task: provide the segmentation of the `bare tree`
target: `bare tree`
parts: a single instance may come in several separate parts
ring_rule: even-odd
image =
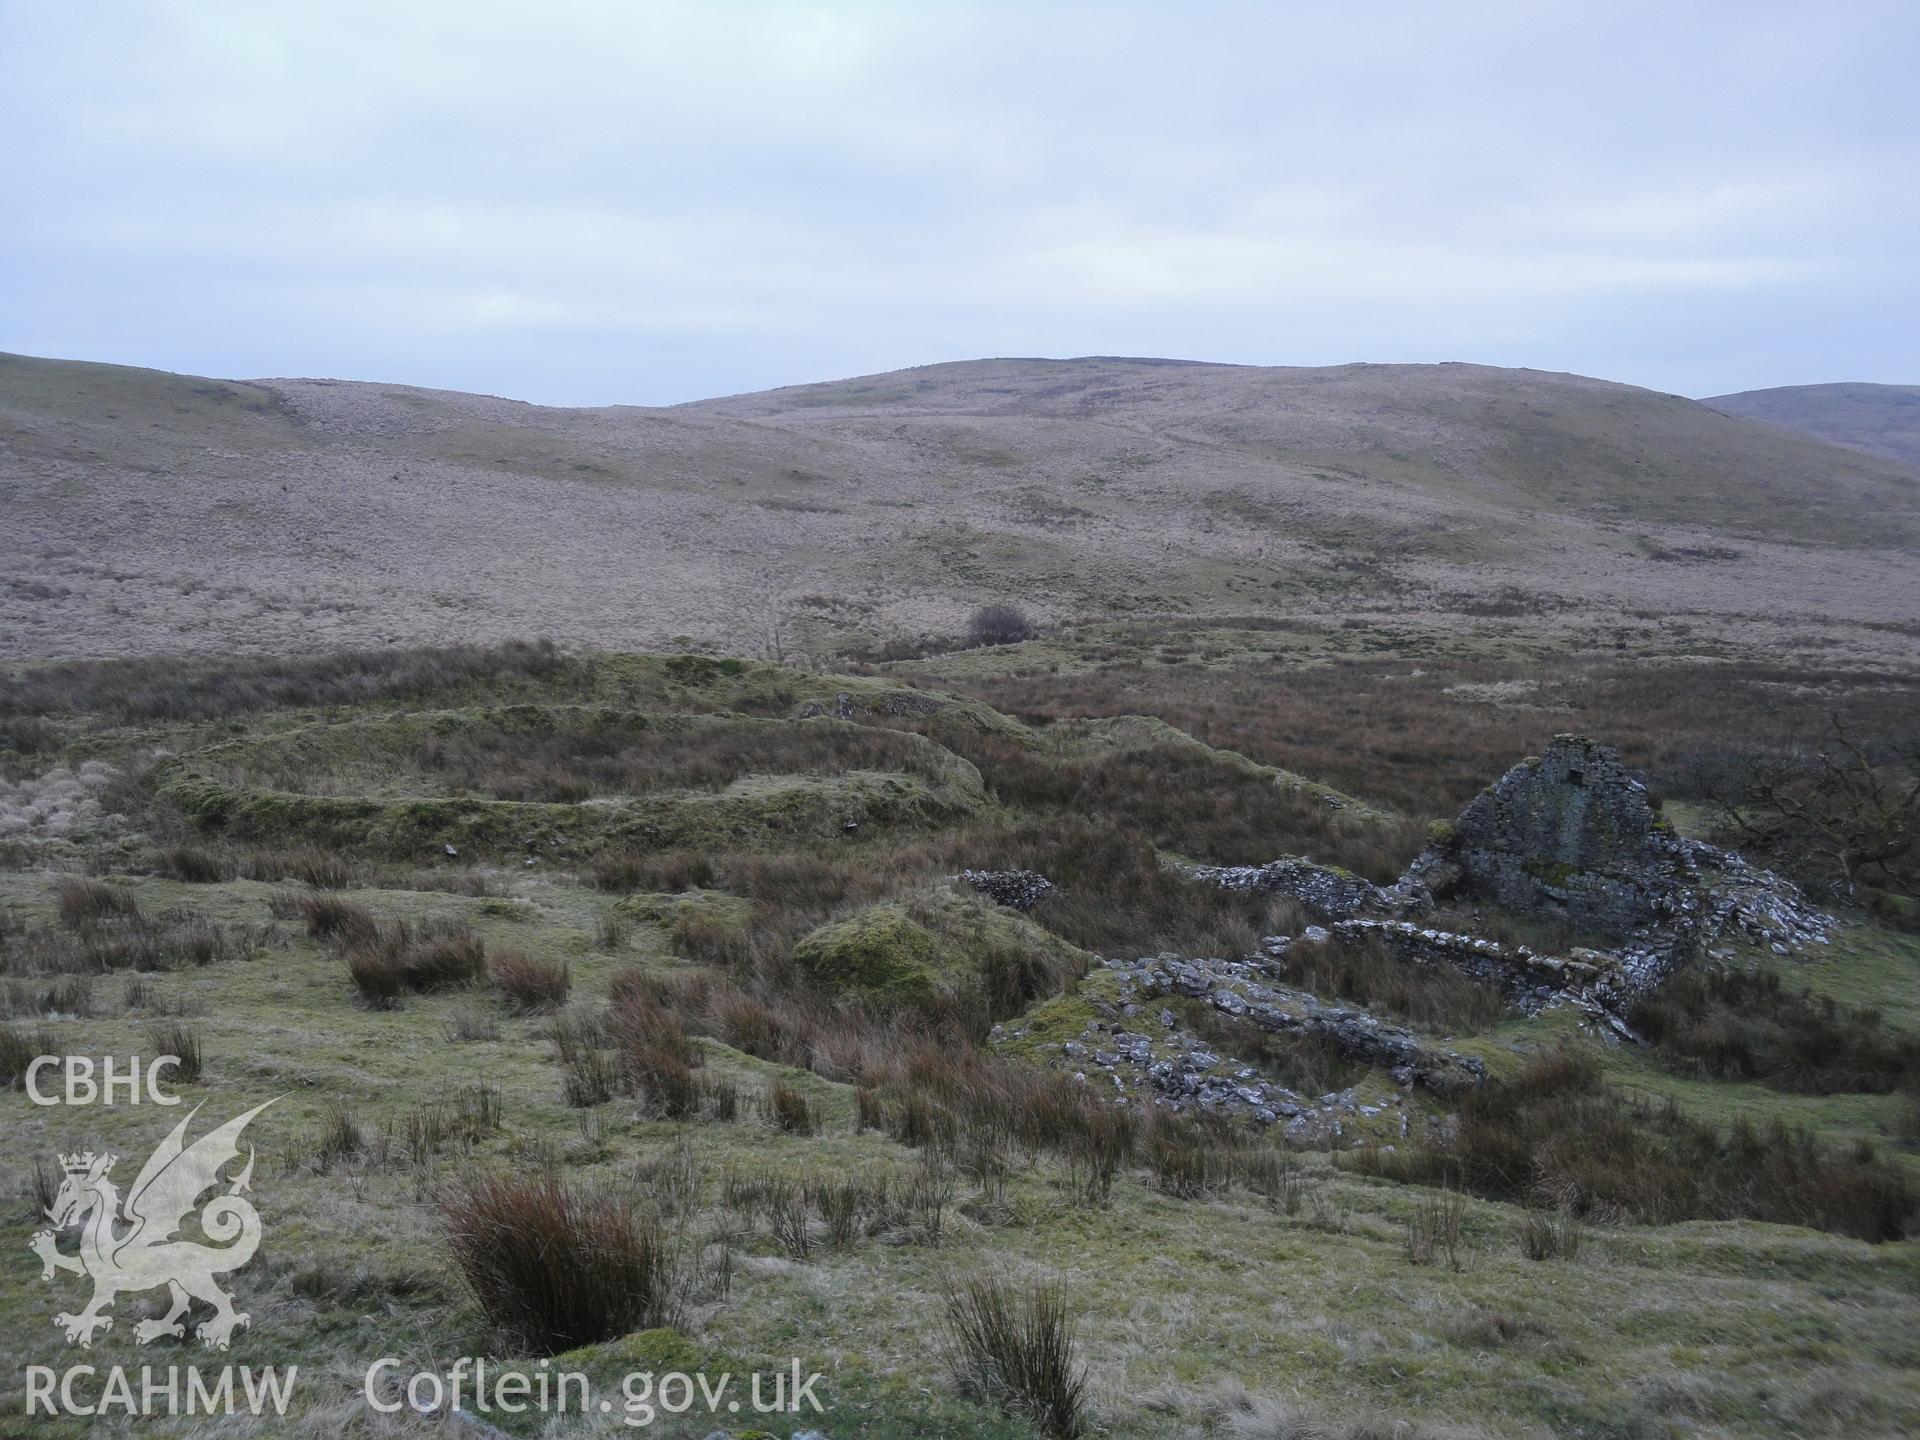
[[[1031,637],[1032,627],[1026,615],[1016,606],[1003,602],[994,602],[976,609],[970,619],[968,630],[970,642],[976,645],[994,645],[1018,643]]]
[[[1920,848],[1920,740],[1869,746],[1850,735],[1838,717],[1833,716],[1828,737],[1816,751],[1785,755],[1750,752],[1736,758],[1707,789],[1717,803],[1722,826],[1753,848],[1777,854],[1791,866],[1838,893],[1857,898],[1861,886],[1899,891],[1913,882],[1903,863]]]
[[[794,653],[792,647],[793,614],[789,601],[787,576],[770,567],[755,573],[749,597],[749,627],[759,658],[777,663],[804,663],[805,657]]]

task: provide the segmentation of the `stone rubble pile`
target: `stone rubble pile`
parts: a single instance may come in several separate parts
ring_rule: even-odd
[[[1055,888],[1052,882],[1044,876],[1029,870],[968,870],[961,871],[958,878],[999,904],[1023,912],[1032,909],[1044,896]]]
[[[808,719],[828,715],[843,720],[854,720],[863,715],[882,714],[890,716],[929,715],[938,713],[942,707],[941,702],[933,696],[888,693],[876,700],[857,701],[847,691],[837,692],[832,707],[819,700],[808,700],[797,713],[796,719]]]
[[[1194,879],[1230,890],[1279,895],[1297,900],[1307,910],[1321,919],[1347,919],[1367,909],[1391,909],[1403,899],[1400,894],[1375,885],[1352,873],[1291,856],[1260,866],[1194,866],[1190,872]]]
[[[1223,1014],[1272,1033],[1327,1037],[1343,1057],[1387,1070],[1403,1090],[1417,1085],[1448,1096],[1483,1082],[1487,1071],[1480,1059],[1426,1046],[1410,1032],[1384,1022],[1362,1009],[1327,1003],[1308,993],[1275,982],[1281,965],[1266,954],[1238,961],[1161,955],[1130,960],[1102,961],[1116,982],[1112,999],[1095,1002],[1100,1014],[1076,1040],[1036,1047],[1038,1054],[1127,1103],[1159,1105],[1174,1111],[1202,1110],[1265,1125],[1284,1123],[1289,1140],[1321,1141],[1345,1136],[1355,1117],[1375,1117],[1401,1104],[1398,1096],[1381,1105],[1362,1105],[1350,1090],[1313,1098],[1265,1079],[1254,1066],[1221,1053],[1182,1025],[1169,1000],[1202,1001]],[[997,1029],[998,1036],[1019,1039],[1018,1025]],[[1274,937],[1269,947],[1285,950],[1285,937]]]

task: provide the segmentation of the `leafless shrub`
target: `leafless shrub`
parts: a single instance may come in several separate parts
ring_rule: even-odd
[[[539,1354],[553,1354],[636,1331],[680,1324],[688,1282],[677,1237],[615,1190],[569,1188],[551,1175],[473,1175],[454,1188],[441,1203],[442,1228],[457,1265],[489,1320]]]
[[[164,1021],[151,1024],[147,1030],[148,1042],[155,1056],[175,1056],[179,1063],[172,1072],[181,1082],[197,1083],[202,1076],[203,1058],[199,1036],[193,1029],[177,1021]]]
[[[83,937],[94,933],[111,922],[134,919],[140,916],[140,909],[134,897],[126,890],[94,880],[73,878],[58,882],[54,892],[59,915],[64,924]]]
[[[952,1367],[961,1388],[1030,1421],[1044,1434],[1059,1440],[1074,1440],[1086,1432],[1088,1379],[1076,1353],[1075,1327],[1062,1289],[1046,1282],[1018,1285],[985,1276],[950,1281],[945,1299],[945,1317]]]
[[[1459,1271],[1466,1267],[1466,1252],[1463,1247],[1461,1233],[1465,1199],[1455,1192],[1442,1192],[1419,1200],[1405,1227],[1405,1249],[1409,1261],[1416,1265],[1444,1262],[1450,1270]]]
[[[1868,741],[1853,733],[1839,715],[1831,715],[1826,735],[1817,743],[1784,753],[1755,746],[1721,750],[1721,771],[1702,783],[1716,807],[1720,827],[1743,846],[1766,854],[1804,880],[1831,894],[1858,899],[1873,890],[1911,897],[1920,878],[1913,861],[1920,850],[1920,739],[1909,729],[1903,738]]]
[[[373,916],[361,906],[331,894],[319,894],[300,897],[293,902],[293,911],[305,922],[309,936],[324,940],[337,940],[360,945],[373,943],[379,935],[379,927]]]
[[[1528,1259],[1539,1261],[1560,1258],[1572,1259],[1578,1252],[1583,1234],[1583,1227],[1578,1217],[1564,1210],[1528,1210],[1522,1219],[1518,1237],[1520,1252]]]
[[[1025,613],[1016,606],[1003,602],[995,602],[977,608],[969,618],[967,633],[969,642],[977,647],[1021,643],[1032,636],[1032,627]]]
[[[495,952],[488,968],[492,981],[512,1008],[522,1013],[536,1013],[554,1009],[565,1003],[570,986],[570,971],[566,960],[541,960],[517,949]]]
[[[500,1021],[493,1009],[484,1003],[463,1002],[456,1005],[449,1014],[448,1035],[451,1040],[462,1043],[488,1042],[498,1040],[501,1034]]]
[[[800,1135],[813,1135],[817,1127],[813,1110],[804,1093],[784,1080],[776,1080],[765,1095],[765,1110],[768,1121],[783,1132]]]
[[[328,851],[309,847],[290,851],[264,851],[249,853],[242,867],[246,878],[258,881],[277,882],[290,879],[304,883],[317,890],[339,890],[359,884],[359,874],[355,866],[345,858]]]
[[[0,1023],[0,1084],[13,1088],[23,1087],[26,1074],[33,1061],[41,1055],[62,1055],[59,1039],[50,1028],[43,1026],[28,1029],[8,1023]]]
[[[160,870],[171,878],[188,883],[201,884],[221,883],[234,878],[237,868],[230,857],[202,847],[191,845],[177,845],[163,851]]]

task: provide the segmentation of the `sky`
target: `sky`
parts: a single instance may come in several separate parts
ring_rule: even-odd
[[[1463,360],[1592,374],[1689,395],[1845,379],[1920,384],[1920,85],[1920,7],[1909,0],[1325,3],[614,3],[356,2],[0,3],[0,350],[236,377],[303,375],[398,381],[564,404],[658,404],[958,359],[1005,355],[1151,355],[1257,364]]]

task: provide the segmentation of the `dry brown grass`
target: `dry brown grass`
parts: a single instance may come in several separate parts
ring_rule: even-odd
[[[364,999],[376,1007],[390,1007],[408,992],[427,992],[467,986],[480,981],[486,970],[485,948],[480,938],[459,922],[430,923],[417,927],[396,919],[377,926],[371,935],[338,932],[350,978]]]
[[[1420,818],[1451,818],[1487,783],[1524,755],[1538,753],[1555,733],[1580,730],[1619,747],[1625,759],[1677,794],[1693,750],[1736,742],[1771,747],[1823,733],[1830,711],[1847,713],[1858,733],[1876,736],[1910,732],[1914,682],[1886,671],[1745,661],[1648,665],[1632,659],[1569,655],[1516,662],[1441,658],[1356,660],[1304,665],[1246,657],[1230,667],[1120,663],[1075,673],[942,676],[941,682],[1014,714],[1039,720],[1135,713],[1153,714],[1209,743],[1328,783]],[[1527,687],[1517,703],[1491,703],[1477,687],[1505,685],[1518,679]]]
[[[679,1324],[688,1286],[677,1239],[628,1196],[610,1189],[570,1187],[551,1175],[476,1174],[456,1185],[440,1203],[440,1220],[454,1260],[487,1318],[536,1353],[550,1355],[639,1330]]]
[[[557,1008],[565,1002],[570,986],[570,970],[567,961],[539,959],[518,950],[496,951],[488,965],[488,976],[511,1008],[522,1013],[536,1013]]]
[[[1346,1162],[1365,1172],[1525,1204],[1551,1204],[1574,1214],[1625,1218],[1658,1225],[1693,1218],[1752,1219],[1809,1226],[1876,1242],[1899,1240],[1920,1220],[1920,1189],[1903,1169],[1874,1154],[1870,1146],[1835,1147],[1777,1122],[1760,1130],[1741,1120],[1725,1130],[1693,1120],[1673,1105],[1659,1110],[1634,1104],[1604,1085],[1592,1060],[1566,1051],[1536,1057],[1513,1079],[1490,1082],[1468,1095],[1460,1110],[1458,1133],[1450,1145],[1434,1140],[1395,1149],[1363,1149]]]
[[[1412,964],[1395,956],[1387,945],[1373,937],[1335,936],[1319,944],[1292,946],[1283,961],[1288,981],[1324,997],[1337,998],[1385,1011],[1427,1030],[1464,1033],[1482,1030],[1496,1023],[1505,1011],[1505,1000],[1499,989],[1447,967]]]
[[[940,779],[924,748],[885,729],[819,725],[626,726],[608,723],[548,732],[530,732],[523,728],[477,727],[446,737],[429,737],[413,757],[413,764],[455,790],[511,801],[574,803],[598,796],[640,794],[663,790],[718,791],[752,774],[838,774],[856,770],[893,771]]]
[[[1885,1028],[1878,1012],[1842,1006],[1826,998],[1789,990],[1773,972],[1750,973],[1719,968],[1696,968],[1676,974],[1657,993],[1637,1001],[1628,1012],[1629,1022],[1652,1042],[1657,1059],[1679,1073],[1726,1080],[1758,1080],[1780,1089],[1808,1094],[1920,1092],[1920,1039]]]

